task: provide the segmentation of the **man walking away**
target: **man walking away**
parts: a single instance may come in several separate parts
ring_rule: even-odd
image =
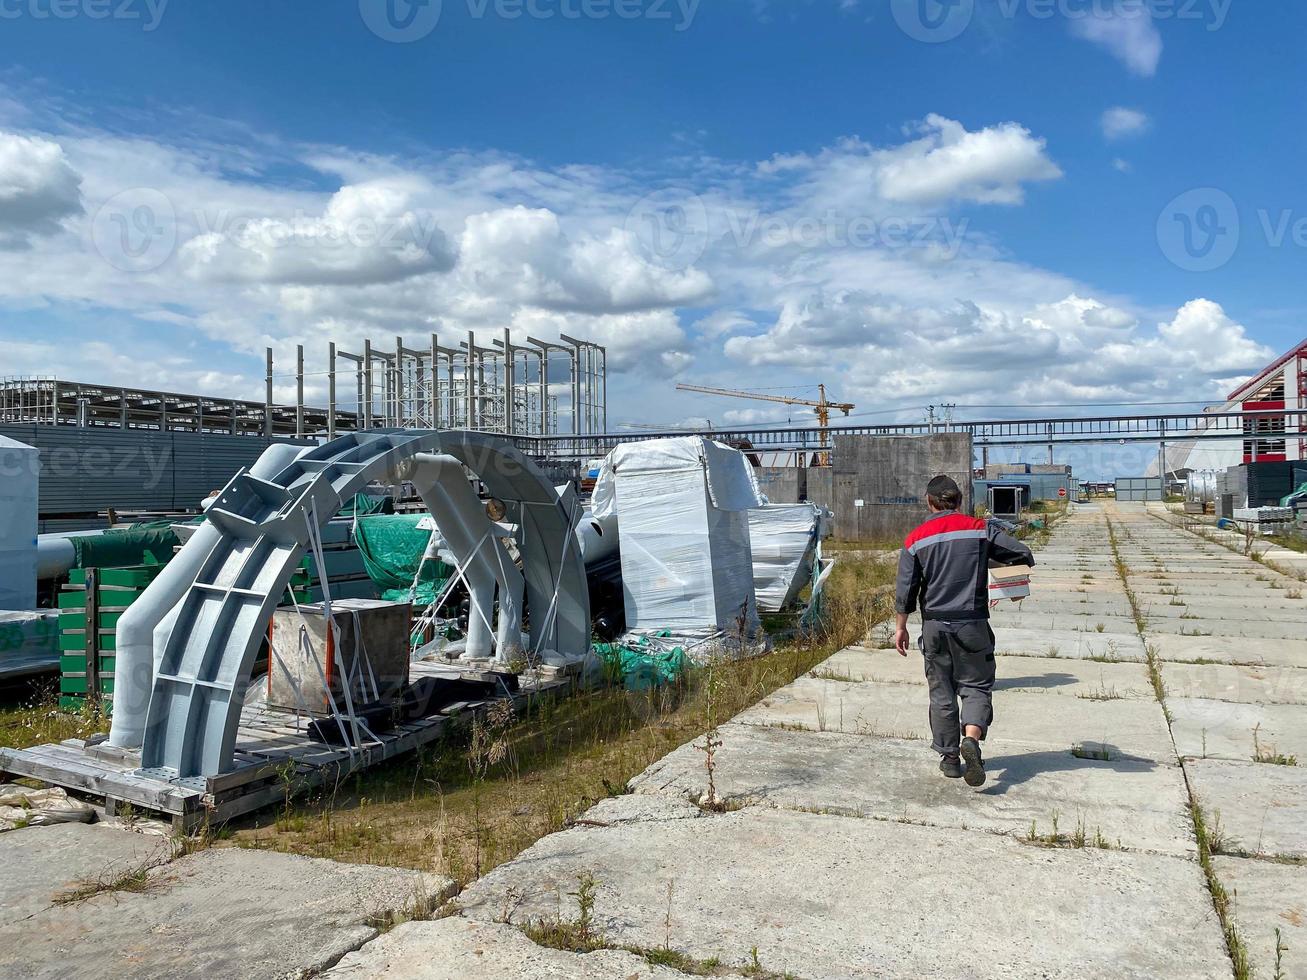
[[[995,675],[994,635],[989,625],[988,574],[989,565],[1034,565],[1031,550],[995,524],[958,512],[963,497],[957,484],[948,476],[936,476],[925,489],[931,517],[909,534],[900,555],[896,587],[896,650],[906,658],[909,644],[908,617],[920,604],[923,628],[919,641],[929,688],[929,716],[934,748],[941,756],[940,771],[948,778],[964,777],[967,784],[978,788],[986,779],[979,742],[984,740],[993,719],[992,692]]]

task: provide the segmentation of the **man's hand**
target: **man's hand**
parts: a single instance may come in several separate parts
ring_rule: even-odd
[[[895,648],[901,656],[906,657],[908,653],[909,644],[910,640],[908,630],[906,626],[898,626],[895,631],[894,639]]]

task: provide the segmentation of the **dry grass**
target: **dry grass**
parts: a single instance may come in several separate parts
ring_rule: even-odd
[[[94,734],[108,731],[109,719],[90,709],[81,713],[59,710],[58,696],[52,685],[44,685],[36,691],[16,699],[18,703],[0,703],[0,747],[21,748],[76,738],[84,739]]]
[[[518,716],[489,720],[471,739],[441,744],[356,776],[233,833],[229,844],[326,857],[348,862],[407,867],[445,874],[462,884],[479,877],[548,834],[564,828],[598,800],[624,792],[628,781],[674,748],[703,736],[704,732],[816,667],[836,650],[864,638],[868,630],[892,612],[892,596],[883,593],[894,572],[893,562],[868,556],[844,556],[828,582],[827,625],[820,635],[802,637],[756,659],[718,664],[710,681],[707,670],[694,670],[679,687],[645,694],[603,689],[561,700],[541,699]]]

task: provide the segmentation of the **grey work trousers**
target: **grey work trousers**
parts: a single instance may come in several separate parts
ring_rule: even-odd
[[[972,725],[981,727],[983,740],[993,720],[992,693],[996,672],[993,633],[987,620],[956,622],[925,620],[919,642],[929,688],[929,720],[933,738],[932,747],[943,756],[958,756],[964,726]]]

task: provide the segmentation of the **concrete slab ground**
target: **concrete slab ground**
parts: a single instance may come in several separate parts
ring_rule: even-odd
[[[642,958],[626,951],[602,950],[586,954],[569,953],[537,946],[517,926],[482,922],[457,916],[433,921],[407,922],[350,955],[323,975],[331,978],[409,980],[500,980],[512,977],[544,980],[684,980],[686,973],[663,967],[654,967]]]
[[[1214,864],[1217,876],[1230,896],[1232,918],[1247,949],[1254,976],[1261,978],[1299,978],[1307,976],[1307,868],[1236,857],[1215,857]],[[1277,957],[1277,944],[1285,947]],[[1281,935],[1277,943],[1276,929]]]
[[[32,827],[0,834],[0,928],[52,907],[55,897],[88,882],[107,880],[147,864],[167,862],[172,856],[172,843],[163,838],[94,825],[71,824],[51,827]]]
[[[1251,761],[1259,749],[1265,753],[1282,753],[1307,762],[1307,707],[1296,705],[1265,705],[1192,698],[1168,698],[1167,704],[1172,716],[1172,728],[1176,749],[1183,756]]]
[[[1143,662],[1146,658],[1145,646],[1131,623],[1131,631],[1122,633],[1104,633],[1063,630],[1044,630],[1016,628],[995,622],[996,650],[999,654],[1078,659],[1107,658],[1123,661]]]
[[[1219,814],[1220,827],[1227,840],[1224,850],[1267,856],[1307,858],[1307,770],[1298,767],[1207,759],[1190,761],[1186,766],[1195,796],[1210,815]]]
[[[1098,701],[1030,691],[1004,691],[995,696],[996,720],[989,739],[993,752],[1000,748],[1066,750],[1078,745],[1088,752],[1107,752],[1111,759],[1130,759],[1174,763],[1174,749],[1159,705],[1134,698]],[[743,724],[911,739],[930,739],[925,692],[902,684],[850,683],[805,677],[778,691],[736,717]]]
[[[1108,663],[1057,658],[1003,656],[999,659],[995,691],[1033,690],[1090,698],[1115,696],[1153,699],[1154,694],[1145,670],[1136,663]],[[906,659],[892,650],[872,650],[855,647],[835,654],[811,673],[821,679],[909,684],[924,688],[926,683],[922,658],[914,649]]]
[[[1134,619],[1124,616],[1086,616],[1066,614],[1042,614],[1033,612],[1029,614],[994,615],[993,624],[996,632],[1002,628],[1081,632],[1090,633],[1132,633],[1136,631]]]
[[[339,864],[331,861],[249,850],[208,849],[152,870],[145,890],[107,892],[78,903],[48,909],[24,920],[0,925],[0,977],[61,978],[75,975],[174,978],[181,974],[219,978],[303,976],[324,969],[378,934],[378,923],[395,914],[438,903],[453,887],[449,880],[399,869]]]
[[[1274,640],[1221,636],[1184,636],[1156,632],[1151,629],[1145,635],[1147,644],[1153,648],[1160,659],[1180,662],[1211,661],[1222,663],[1244,663],[1266,665],[1307,667],[1307,640]]]
[[[1149,633],[1201,636],[1212,635],[1241,639],[1294,640],[1301,642],[1304,628],[1302,622],[1278,622],[1253,619],[1251,611],[1248,619],[1228,620],[1202,618],[1186,619],[1149,618],[1147,628]]]
[[[1301,668],[1210,664],[1199,665],[1167,662],[1161,666],[1167,692],[1176,697],[1276,704],[1307,704],[1307,670]]]
[[[1193,854],[1195,847],[1184,778],[1178,767],[1147,763],[1107,762],[1079,759],[1067,751],[990,752],[987,759],[988,782],[977,791],[937,773],[937,755],[920,742],[868,738],[829,732],[792,732],[730,723],[719,730],[723,743],[717,754],[715,781],[719,798],[735,803],[894,820],[940,827],[985,830],[1026,839],[1034,826],[1038,835],[1058,833],[1071,837],[1081,830],[1092,846],[1099,835],[1109,845],[1181,855]],[[692,742],[672,752],[631,782],[636,793],[665,795],[702,802],[707,789],[703,754]]]
[[[810,813],[750,808],[720,815],[663,821],[655,834],[639,823],[580,827],[544,838],[511,865],[502,866],[466,890],[459,899],[466,917],[493,922],[516,905],[514,921],[555,916],[575,918],[577,875],[588,870],[598,881],[593,917],[610,943],[651,947],[669,945],[698,958],[715,957],[738,968],[750,964],[754,949],[763,968],[816,980],[839,977],[975,977],[979,970],[985,977],[1228,977],[1231,969],[1197,863],[1168,856],[1098,850],[1061,850],[1032,847],[998,835]],[[968,881],[993,898],[964,950],[955,932],[972,900]]]

